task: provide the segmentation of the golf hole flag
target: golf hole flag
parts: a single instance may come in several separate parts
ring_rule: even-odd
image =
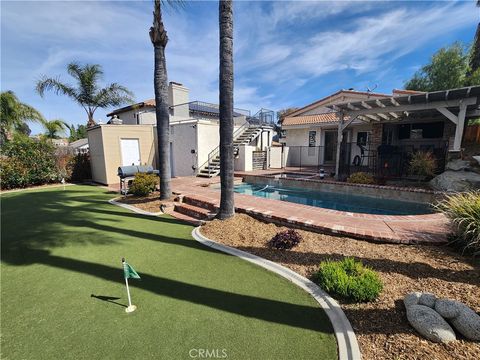
[[[124,272],[124,276],[126,285],[128,300],[129,305],[126,309],[127,314],[136,310],[136,306],[131,304],[131,298],[129,288],[128,280],[129,278],[140,279],[140,277],[133,267],[126,262],[124,257],[123,259],[122,257],[122,263]]]

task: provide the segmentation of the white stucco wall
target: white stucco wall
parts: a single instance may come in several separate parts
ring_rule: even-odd
[[[252,171],[253,169],[253,151],[255,151],[255,146],[241,145],[243,146],[239,146],[239,153],[238,158],[235,159],[234,166],[235,171]]]

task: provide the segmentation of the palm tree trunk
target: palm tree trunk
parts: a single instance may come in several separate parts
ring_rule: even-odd
[[[234,85],[233,72],[233,7],[232,0],[219,0],[220,50],[219,104],[220,140],[220,163],[221,193],[220,208],[217,217],[220,219],[226,219],[234,215],[234,160],[233,137],[234,124],[233,117],[233,89]]]
[[[157,134],[158,144],[159,165],[160,179],[160,200],[171,198],[170,178],[171,180],[170,157],[169,120],[168,89],[165,49],[168,41],[167,34],[163,25],[161,8],[159,0],[155,0],[154,18],[153,25],[150,29],[150,36],[154,49],[154,85],[156,109]]]

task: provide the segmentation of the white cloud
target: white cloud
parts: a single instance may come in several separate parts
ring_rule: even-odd
[[[290,95],[303,86],[316,82],[329,89],[338,86],[331,78],[326,85],[325,77],[343,70],[348,70],[375,83],[382,77],[389,78],[388,85],[398,78],[393,62],[400,57],[417,51],[431,42],[462,28],[475,26],[478,19],[471,2],[459,3],[444,2],[423,6],[410,2],[318,2],[308,1],[244,2],[235,3],[235,106],[253,111],[261,107],[279,108],[296,104]],[[152,18],[152,2],[86,2],[2,2],[2,85],[17,91],[22,99],[58,115],[60,111],[77,110],[73,104],[65,101],[40,100],[33,90],[33,82],[40,74],[61,75],[66,81],[65,64],[73,60],[100,64],[104,67],[106,82],[116,81],[130,87],[140,100],[153,97],[153,52],[148,33]],[[198,5],[187,4],[184,10],[165,12],[166,27],[170,39],[167,49],[167,64],[170,80],[181,82],[191,89],[191,100],[218,102],[218,20],[216,3],[206,2],[201,9],[210,9],[197,15]],[[351,84],[368,85],[352,77]],[[80,108],[77,117],[84,119]],[[49,104],[55,104],[55,109],[48,108]]]

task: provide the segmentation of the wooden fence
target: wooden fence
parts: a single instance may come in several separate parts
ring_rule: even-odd
[[[465,142],[474,143],[480,143],[480,125],[470,125],[466,127],[464,139]]]

